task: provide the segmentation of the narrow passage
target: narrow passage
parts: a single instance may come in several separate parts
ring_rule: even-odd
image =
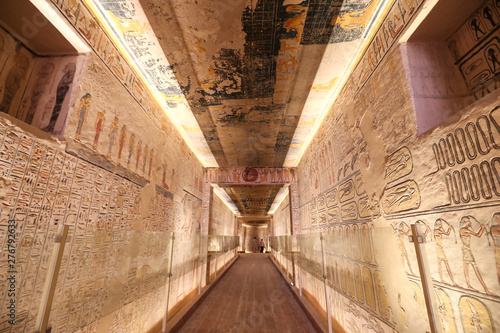
[[[219,283],[214,288],[199,307],[180,330],[180,332],[260,332],[316,332],[311,323],[269,258],[267,254],[242,254],[240,258],[236,261]]]

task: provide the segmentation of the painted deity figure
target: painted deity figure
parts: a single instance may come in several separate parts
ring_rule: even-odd
[[[496,262],[497,276],[499,282],[500,284],[500,212],[497,212],[492,215],[492,224],[490,230],[491,235],[493,239],[494,244],[495,262]]]
[[[471,20],[470,25],[471,29],[475,32],[476,39],[480,39],[485,33],[481,28],[481,24],[479,20],[476,17]]]
[[[43,130],[50,133],[54,132],[55,126],[59,117],[60,111],[61,113],[63,103],[73,81],[76,70],[76,63],[68,63],[65,67],[63,71],[64,73],[58,84],[56,95],[56,102],[52,111],[51,117],[49,123]]]
[[[11,106],[12,101],[19,90],[22,81],[26,74],[29,64],[28,59],[24,56],[18,52],[14,58],[15,65],[12,67],[7,75],[3,91],[4,92],[2,100],[0,104],[0,112],[8,113]]]
[[[137,174],[137,171],[139,164],[140,159],[142,151],[142,141],[141,139],[138,143],[137,148],[137,153],[136,160],[135,171]]]
[[[144,149],[143,165],[142,168],[142,174],[145,175],[147,162],[149,152],[149,148],[147,144],[146,147]]]
[[[91,102],[91,97],[90,93],[86,93],[81,99],[80,101],[79,110],[79,115],[77,127],[76,131],[75,140],[79,141],[80,143],[80,137],[83,125],[87,117]]]
[[[122,153],[126,139],[127,135],[127,129],[126,125],[123,125],[122,129],[120,131],[119,145],[118,156],[118,163],[121,163],[121,159]]]
[[[459,233],[462,243],[463,265],[464,269],[464,273],[466,280],[467,286],[469,289],[477,291],[477,289],[473,288],[470,281],[469,268],[471,265],[479,281],[487,294],[494,295],[487,287],[479,271],[478,267],[472,252],[471,245],[471,236],[481,237],[485,229],[485,225],[481,224],[480,228],[476,231],[472,228],[472,224],[471,219],[474,219],[478,224],[479,222],[473,217],[469,215],[461,217],[459,224],[460,228]]]
[[[498,70],[497,66],[499,66],[500,68],[500,59],[498,54],[494,47],[490,47],[487,51],[487,57],[492,67],[493,72],[497,72]]]
[[[450,266],[444,250],[443,243],[443,236],[449,236],[452,230],[454,231],[453,227],[446,221],[443,219],[439,218],[435,221],[434,228],[434,235],[436,247],[436,251],[437,259],[439,274],[441,282],[445,283],[443,277],[442,263],[444,264],[451,280],[453,285],[457,287],[457,284],[454,280]],[[445,223],[447,227],[445,230],[444,225]]]
[[[129,140],[129,151],[127,163],[127,167],[131,166],[130,165],[131,160],[134,148],[135,142],[135,135],[136,134],[132,133]]]
[[[494,19],[493,9],[488,6],[484,8],[483,13],[483,17],[490,22],[491,25],[494,26],[497,24]]]
[[[105,110],[101,110],[103,111],[98,112],[95,123],[95,128],[96,130],[93,145],[93,149],[97,151],[97,147],[100,135],[103,128],[104,123],[105,119]]]
[[[111,125],[109,136],[109,142],[107,154],[107,158],[111,158],[113,148],[116,136],[116,134],[118,130],[118,120],[119,120],[117,116],[115,116],[114,120]]]

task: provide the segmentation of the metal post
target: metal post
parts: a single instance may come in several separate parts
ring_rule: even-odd
[[[325,291],[326,308],[326,312],[328,324],[328,333],[332,333],[332,326],[330,302],[328,292],[327,278],[326,265],[325,255],[324,250],[324,246],[323,241],[324,243],[323,235],[324,234],[320,233],[321,247],[323,266],[323,275]]]
[[[425,248],[421,245],[425,242],[425,237],[421,235],[420,230],[418,230],[418,225],[414,224],[411,224],[412,235],[409,240],[414,243],[420,275],[429,322],[431,333],[441,333],[442,331],[441,325],[436,325],[435,314],[439,313],[435,302],[432,301],[431,294],[432,284],[432,280],[430,276],[430,270],[427,259],[427,256],[425,252]]]
[[[218,244],[215,258],[215,276],[214,280],[218,279],[217,278],[217,261],[219,253],[220,244]]]
[[[226,261],[227,257],[226,259],[227,255],[226,257],[227,252],[224,252],[223,256],[224,262],[224,271],[226,268]],[[226,242],[226,237],[224,236],[222,236],[223,242],[223,252],[225,248],[225,246],[224,246]]]
[[[295,236],[290,236],[290,248],[291,248],[289,252],[290,254],[292,270],[292,282],[295,286],[296,282],[295,265],[295,257],[293,249],[294,249],[293,242],[293,237]]]
[[[302,296],[303,294],[303,289],[301,277],[302,276],[301,271],[301,266],[300,257],[301,253],[300,244],[300,240],[298,237],[297,242],[298,251],[299,255],[297,264],[298,266],[298,273],[299,291],[299,295]]]
[[[299,290],[299,294],[300,296],[304,295],[302,293],[302,286],[301,273],[301,269],[299,264],[298,269],[298,274]]]
[[[54,295],[57,284],[58,276],[66,242],[69,229],[69,225],[64,225],[62,231],[60,235],[56,236],[55,241],[57,243],[59,243],[58,247],[53,250],[56,252],[56,256],[51,272],[49,271],[50,276],[49,285],[47,291],[46,296],[40,317],[39,331],[38,332],[42,333],[46,333],[49,318]]]
[[[288,241],[287,236],[284,237],[285,241],[285,252],[286,270],[286,280],[290,279],[289,278],[289,261],[287,257],[288,251]]]
[[[166,331],[167,320],[168,314],[169,296],[170,286],[172,274],[173,256],[174,242],[175,237],[173,232],[171,235],[170,254],[169,258],[170,258],[169,264],[169,268],[167,276],[166,295],[166,307],[164,316],[163,321],[162,332],[165,333]]]
[[[202,235],[200,235],[199,250],[199,261],[198,259],[199,265],[199,278],[198,291],[198,295],[200,295],[201,294],[202,284],[203,263],[204,252],[203,251],[204,247],[203,246],[204,244]]]

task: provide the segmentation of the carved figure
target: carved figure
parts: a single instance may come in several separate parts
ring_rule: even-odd
[[[406,236],[412,235],[411,234],[411,230],[409,226],[404,222],[400,222],[397,229],[397,235],[399,239],[400,244],[401,256],[404,267],[406,261],[409,270],[411,275],[415,275],[411,267],[410,261],[409,260],[408,253],[405,246],[405,242]],[[395,231],[396,233],[396,230],[393,225],[394,232]]]
[[[79,117],[76,131],[75,140],[79,141],[80,143],[80,137],[83,125],[87,117],[91,102],[91,97],[90,93],[86,93],[80,100],[79,111]]]
[[[386,202],[388,203],[388,207],[391,207],[396,204],[400,205],[404,202],[412,199],[413,195],[416,191],[417,190],[413,187],[408,185],[404,185],[399,187],[394,190],[394,192],[387,195],[387,199]]]
[[[36,82],[33,89],[30,106],[27,112],[25,122],[32,125],[33,118],[35,114],[39,101],[41,97],[44,93],[47,85],[50,81],[50,77],[54,70],[54,65],[48,61],[41,69],[38,73]]]
[[[496,263],[497,275],[499,283],[500,283],[500,212],[495,212],[492,216],[491,220],[492,220],[490,231],[494,244],[495,261]]]
[[[135,135],[136,134],[132,133],[129,140],[129,151],[127,163],[127,167],[129,167],[131,159],[132,156],[135,143]]]
[[[65,67],[63,71],[64,73],[58,85],[56,95],[56,102],[54,107],[52,113],[49,123],[43,130],[50,133],[54,132],[55,126],[62,108],[62,105],[67,94],[73,81],[76,68],[76,63],[68,63]]]
[[[454,228],[448,222],[441,218],[439,218],[435,221],[434,228],[434,234],[436,245],[436,251],[437,259],[439,274],[441,282],[445,283],[443,277],[442,264],[444,264],[449,275],[453,285],[457,287],[457,283],[454,280],[450,266],[444,250],[443,243],[443,236],[449,236],[453,229],[455,236],[455,243],[456,241],[456,236]],[[444,224],[446,224],[447,228],[444,228]]]
[[[475,33],[476,39],[478,39],[486,33],[481,29],[480,23],[481,24],[479,20],[476,17],[471,20],[470,25],[472,29]]]
[[[478,291],[477,289],[473,288],[470,282],[469,271],[469,266],[473,266],[472,267],[479,281],[483,287],[486,293],[491,295],[495,295],[494,293],[490,292],[485,283],[478,268],[474,257],[472,251],[470,243],[471,241],[471,235],[478,237],[481,237],[485,229],[485,225],[481,224],[480,228],[476,231],[472,228],[472,224],[471,219],[479,223],[474,217],[468,215],[461,218],[459,223],[460,227],[459,233],[462,243],[463,262],[464,268],[464,274],[466,279],[467,287],[472,290]]]
[[[120,131],[119,145],[118,158],[118,163],[121,163],[121,157],[123,149],[126,139],[127,133],[127,129],[126,125],[123,125],[122,129]]]
[[[109,136],[109,142],[107,154],[107,158],[111,158],[113,147],[115,140],[116,134],[118,130],[118,121],[119,119],[116,115],[111,125]]]
[[[138,166],[142,151],[142,140],[140,140],[137,145],[137,152],[136,161],[135,172],[137,173]]]
[[[98,112],[95,123],[95,128],[96,130],[93,145],[93,149],[97,151],[98,139],[99,141],[100,134],[103,128],[103,126],[105,119],[105,110],[101,110],[103,111]]]
[[[20,88],[21,82],[26,74],[29,64],[28,59],[24,56],[18,52],[14,58],[15,65],[11,68],[8,74],[5,82],[3,98],[0,104],[0,112],[8,113],[13,99],[16,94]]]
[[[487,7],[484,8],[483,13],[483,17],[488,20],[491,24],[493,26],[497,25],[496,24],[496,23],[493,16],[493,12],[491,8],[487,6]]]

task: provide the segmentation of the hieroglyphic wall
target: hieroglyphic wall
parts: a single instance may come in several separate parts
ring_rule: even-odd
[[[298,167],[301,229],[303,233],[325,232],[342,246],[328,250],[327,263],[329,271],[330,303],[333,316],[348,332],[362,332],[421,331],[426,325],[426,313],[414,249],[408,238],[410,224],[417,223],[425,233],[427,251],[434,287],[432,292],[439,307],[439,319],[445,332],[495,331],[500,323],[495,315],[500,309],[499,251],[498,232],[500,201],[500,169],[499,150],[500,132],[498,106],[498,93],[494,92],[460,111],[456,115],[423,135],[418,136],[401,54],[395,41],[419,6],[411,1],[396,1],[364,56],[346,85],[341,96],[343,103],[333,107]],[[325,308],[324,284],[311,270],[303,274],[305,291]],[[328,158],[321,158],[322,152],[329,150]]]
[[[480,98],[498,88],[498,76],[500,72],[500,24],[500,2],[491,0],[486,2],[473,13],[470,17],[447,41],[456,63],[469,89],[474,92],[475,98]]]
[[[24,46],[12,47],[12,40],[1,31],[3,39],[0,56],[4,65],[0,74],[0,87],[2,102],[11,115],[25,122],[18,127],[12,126],[6,117],[2,115],[0,133],[1,140],[0,159],[2,181],[0,235],[2,264],[7,262],[6,257],[7,222],[12,217],[17,223],[16,236],[18,281],[16,331],[34,331],[48,269],[52,254],[53,240],[63,223],[71,227],[63,259],[49,324],[54,332],[85,330],[92,332],[137,332],[147,330],[161,320],[165,307],[165,278],[168,267],[168,232],[173,231],[185,234],[197,233],[200,227],[203,168],[163,113],[132,74],[126,75],[120,71],[127,66],[101,30],[99,49],[102,53],[90,53],[85,64],[77,62],[83,68],[78,74],[78,85],[73,82],[64,87],[60,84],[69,80],[69,74],[64,72],[71,57],[45,59],[27,66],[19,58]],[[170,291],[173,296],[169,304],[172,308],[195,288],[198,274],[184,269]],[[83,32],[97,27],[82,6],[76,23]],[[57,142],[25,123],[33,125],[53,134],[64,135],[65,141]],[[9,319],[2,310],[0,331],[10,330]],[[6,284],[1,283],[0,304],[6,303]],[[60,110],[53,129],[48,129],[55,109]],[[1,264],[0,273],[4,282],[7,267]],[[27,120],[30,112],[34,114],[32,123]],[[53,77],[43,71],[54,69]],[[18,84],[24,95],[14,91]],[[71,11],[65,9],[64,14],[71,18]],[[58,96],[62,91],[67,91],[66,96]]]
[[[214,196],[212,204],[212,210],[210,223],[209,228],[209,235],[217,235],[234,236],[235,230],[235,218],[234,214],[227,206],[218,196]]]

